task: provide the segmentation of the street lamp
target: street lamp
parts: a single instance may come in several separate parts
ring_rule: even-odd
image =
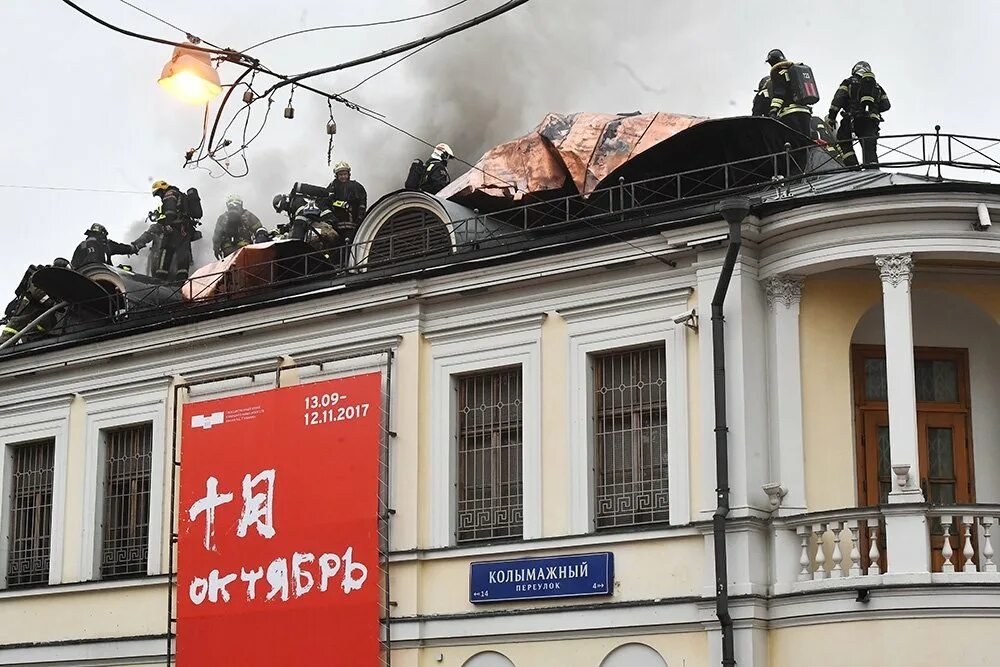
[[[164,67],[158,82],[163,88],[186,103],[201,105],[213,100],[221,91],[220,79],[217,72],[213,67],[208,53],[181,45],[176,47],[170,60]]]

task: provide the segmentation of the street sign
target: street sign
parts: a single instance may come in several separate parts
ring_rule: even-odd
[[[614,577],[614,561],[612,552],[471,563],[470,568],[470,601],[475,604],[517,600],[569,597],[610,595],[613,591]]]

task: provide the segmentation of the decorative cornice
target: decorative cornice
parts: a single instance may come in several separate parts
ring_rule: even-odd
[[[786,276],[782,275],[767,279],[763,282],[768,307],[773,309],[775,303],[782,303],[787,309],[801,302],[804,279],[797,276]]]
[[[880,255],[875,256],[875,263],[879,270],[880,277],[883,283],[887,282],[894,287],[911,280],[913,263],[911,254]]]

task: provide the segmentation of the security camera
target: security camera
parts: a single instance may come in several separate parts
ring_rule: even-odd
[[[697,332],[698,328],[698,318],[696,310],[692,308],[673,317],[672,320],[675,324],[682,324]]]

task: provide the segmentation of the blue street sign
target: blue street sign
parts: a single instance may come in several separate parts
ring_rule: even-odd
[[[472,563],[470,567],[470,601],[475,604],[515,600],[567,597],[608,595],[612,594],[614,579],[614,561],[612,552]]]

